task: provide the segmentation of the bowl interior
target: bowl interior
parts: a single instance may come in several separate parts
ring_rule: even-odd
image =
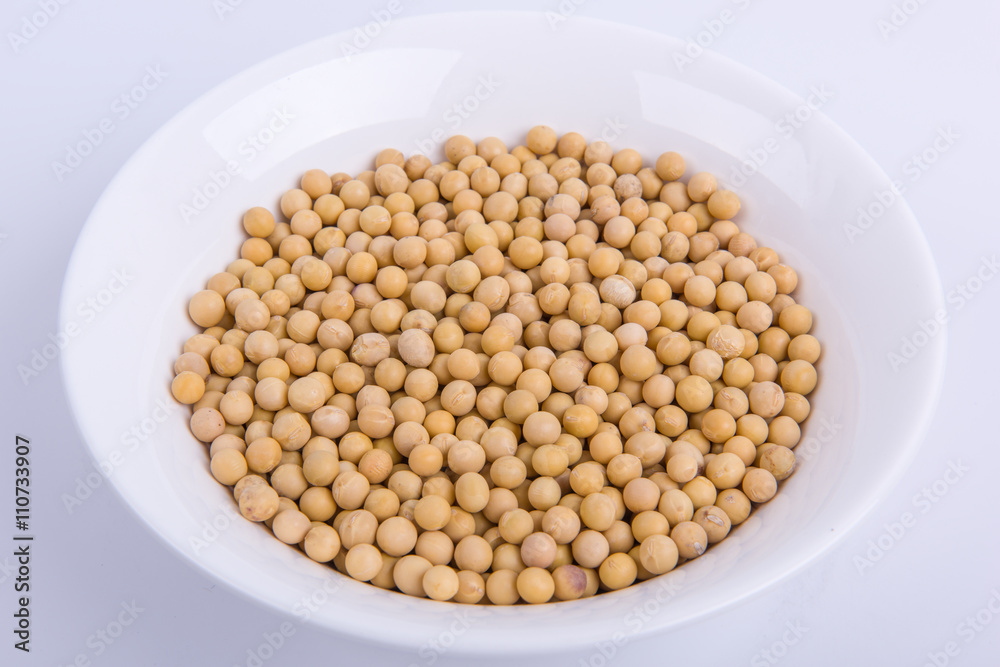
[[[751,71],[707,52],[681,73],[672,59],[685,43],[662,35],[574,17],[552,25],[543,14],[475,13],[393,20],[363,49],[352,32],[321,39],[253,67],[199,99],[149,140],[112,181],[83,230],[67,274],[61,306],[62,325],[77,324],[81,331],[63,355],[64,378],[79,427],[96,461],[111,471],[110,480],[136,514],[185,558],[251,598],[333,631],[414,649],[459,621],[465,628],[453,651],[497,654],[550,650],[674,627],[725,607],[793,573],[828,548],[886,494],[913,455],[933,404],[943,364],[944,335],[933,337],[917,356],[894,368],[886,356],[943,302],[926,242],[904,202],[896,202],[864,235],[851,239],[844,229],[887,179],[858,146],[818,112],[787,136],[777,121],[802,106],[801,99]],[[797,449],[800,467],[773,499],[706,555],[665,576],[620,592],[578,602],[519,608],[462,607],[410,598],[349,580],[274,540],[263,527],[240,519],[230,493],[208,474],[206,449],[187,432],[187,409],[174,404],[168,392],[174,358],[194,328],[185,315],[188,297],[239,254],[242,211],[256,204],[276,210],[279,196],[308,168],[353,172],[369,168],[375,152],[389,146],[439,159],[441,143],[452,134],[501,137],[509,147],[522,143],[528,126],[541,123],[640,151],[648,161],[667,149],[685,154],[689,172],[709,170],[744,200],[738,223],[800,272],[797,300],[813,308],[816,334],[824,345],[820,386],[810,398],[814,408]],[[515,55],[481,47],[474,27],[482,22],[523,36]],[[116,271],[123,286],[91,321],[79,305],[108,287]],[[587,63],[573,67],[566,44],[588,45],[571,56]],[[394,619],[387,637],[383,619]]]

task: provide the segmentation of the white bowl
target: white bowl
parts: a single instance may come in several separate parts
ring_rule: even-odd
[[[706,52],[680,71],[674,60],[686,44],[667,36],[587,19],[522,13],[461,13],[370,24],[370,46],[353,31],[315,41],[253,67],[200,98],[147,141],[108,186],[80,236],[64,283],[61,323],[79,328],[62,357],[67,390],[83,437],[123,499],[162,540],[206,573],[270,607],[334,632],[415,650],[457,622],[461,636],[451,652],[496,656],[549,651],[670,630],[728,606],[795,573],[828,549],[884,497],[912,458],[932,410],[943,368],[945,335],[915,336],[918,353],[894,365],[888,357],[943,305],[941,292],[926,241],[905,203],[897,200],[852,241],[844,230],[890,181],[849,137],[796,96],[739,65]],[[663,577],[623,591],[577,602],[513,608],[466,607],[406,597],[347,579],[275,540],[264,528],[239,518],[230,493],[209,475],[205,450],[187,431],[187,409],[174,405],[168,393],[173,361],[194,327],[186,317],[186,301],[239,253],[242,211],[254,204],[275,208],[279,197],[306,168],[353,171],[369,168],[375,151],[391,146],[410,153],[457,132],[479,138],[495,134],[514,146],[538,122],[640,150],[647,159],[669,149],[686,155],[690,172],[708,169],[737,190],[745,203],[737,222],[800,271],[797,298],[816,312],[815,333],[824,344],[820,386],[811,398],[814,408],[798,451],[802,463],[777,496],[706,555]],[[519,35],[517,48],[499,50],[483,38],[485,24],[492,35]],[[807,120],[789,137],[778,120],[796,112]],[[755,154],[759,163],[739,178],[739,164]],[[89,318],[87,298],[97,298],[100,312]]]

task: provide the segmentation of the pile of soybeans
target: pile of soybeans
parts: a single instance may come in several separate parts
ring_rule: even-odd
[[[444,145],[444,163],[386,148],[377,154],[373,170],[354,175],[311,169],[280,198],[279,211],[251,207],[242,219],[248,237],[235,260],[189,300],[189,317],[204,331],[189,338],[174,366],[173,397],[192,407],[191,432],[208,447],[211,475],[232,489],[244,518],[264,524],[277,539],[361,582],[439,601],[505,604],[571,600],[628,587],[697,558],[772,497],[792,471],[820,355],[809,309],[793,300],[798,274],[736,224],[741,200],[704,171],[687,175],[683,156],[670,151],[645,164],[640,153],[538,125],[511,151],[497,138],[450,137]]]

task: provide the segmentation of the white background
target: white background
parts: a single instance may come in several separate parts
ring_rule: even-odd
[[[87,214],[115,172],[159,126],[206,91],[250,65],[313,38],[363,25],[384,1],[356,0],[350,3],[246,0],[221,17],[209,0],[144,3],[70,2],[15,51],[6,35],[0,53],[4,90],[2,110],[4,215],[0,220],[0,269],[3,273],[2,371],[0,497],[10,503],[14,434],[32,439],[35,552],[32,574],[33,637],[30,657],[12,649],[13,561],[7,547],[0,548],[0,665],[246,665],[248,651],[286,620],[198,573],[156,540],[103,482],[71,515],[59,498],[95,469],[69,413],[56,362],[25,386],[16,370],[57,331],[57,305],[65,266]],[[937,413],[916,459],[893,493],[833,550],[792,579],[711,618],[650,642],[620,648],[612,663],[771,665],[761,651],[774,647],[785,665],[928,664],[993,665],[1000,651],[1000,617],[971,633],[958,626],[990,603],[1000,609],[995,473],[1000,463],[994,417],[1000,393],[995,378],[998,280],[984,282],[980,293],[949,317],[948,365]],[[892,178],[907,180],[906,197],[930,242],[945,293],[967,282],[1000,247],[995,201],[999,48],[1000,5],[989,2],[898,2],[897,30],[882,35],[895,7],[889,0],[806,3],[784,0],[640,3],[579,1],[575,14],[610,19],[692,39],[726,7],[738,18],[713,40],[710,48],[763,73],[802,97],[821,84],[834,93],[824,112],[856,139]],[[266,664],[422,664],[416,655],[380,656],[309,627],[301,627]],[[111,111],[111,102],[140,82],[147,66],[159,66],[168,76],[60,183],[51,165]],[[917,180],[907,175],[907,160],[931,147],[939,130],[949,128],[959,137]],[[2,33],[17,32],[42,3],[17,0],[0,9]],[[111,646],[95,638],[133,600],[143,611]],[[403,15],[462,9],[468,2],[403,2]],[[484,49],[515,50],[514,36],[489,37],[484,29]],[[511,1],[502,7],[560,12],[559,3]],[[916,520],[897,540],[887,530],[908,511]],[[888,549],[869,567],[860,564],[879,537]],[[942,495],[922,505],[914,497],[937,482]],[[968,468],[953,485],[943,481],[952,461]],[[546,665],[579,665],[576,657],[550,656]],[[781,637],[794,625],[802,636],[785,645]],[[586,66],[586,45],[575,45],[580,60],[572,66]],[[8,524],[5,517],[0,537],[9,545]]]

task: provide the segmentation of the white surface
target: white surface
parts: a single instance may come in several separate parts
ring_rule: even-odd
[[[617,665],[667,657],[694,663],[770,664],[762,652],[774,646],[787,664],[887,663],[921,664],[950,647],[949,664],[987,665],[1000,649],[1000,622],[987,610],[976,627],[965,620],[990,604],[1000,611],[1000,579],[995,566],[999,527],[992,513],[990,469],[1000,463],[990,418],[999,393],[990,378],[989,330],[996,325],[997,282],[988,279],[970,300],[959,293],[1000,245],[993,212],[977,204],[994,186],[992,155],[1000,137],[994,119],[997,94],[991,83],[1000,55],[991,38],[999,10],[984,3],[960,7],[928,2],[885,39],[875,22],[890,18],[894,6],[853,2],[806,8],[794,3],[724,3],[711,7],[581,3],[575,14],[610,18],[692,39],[727,7],[734,18],[710,46],[805,96],[822,85],[834,94],[822,111],[854,137],[890,175],[906,184],[906,196],[931,244],[947,301],[949,361],[937,414],[918,457],[890,496],[835,549],[791,580],[716,617],[651,642],[631,642],[613,649]],[[60,499],[95,470],[67,409],[57,365],[53,361],[25,387],[15,370],[59,332],[56,305],[66,260],[85,217],[117,169],[161,124],[198,96],[251,64],[313,38],[366,23],[395,5],[359,2],[332,11],[326,3],[285,3],[280,24],[262,3],[244,2],[220,21],[210,3],[179,3],[167,10],[104,3],[65,5],[20,51],[3,53],[5,80],[12,84],[6,114],[4,178],[9,211],[0,225],[9,317],[4,329],[3,419],[10,444],[16,432],[31,438],[33,449],[33,652],[27,660],[7,642],[0,650],[4,664],[103,664],[108,665],[247,664],[248,654],[287,621],[193,571],[145,529],[104,482],[69,515]],[[364,659],[363,648],[297,623],[267,665]],[[59,183],[50,164],[106,117],[115,128],[89,156]],[[167,76],[129,114],[117,99],[142,80],[147,66],[160,66]],[[951,127],[958,138],[923,172],[910,159],[932,146],[939,130]],[[134,602],[144,611],[109,645],[95,633],[115,624],[123,604]],[[18,31],[22,18],[40,10],[35,3],[20,2],[4,10],[3,26]],[[383,664],[447,664],[449,655],[401,653]],[[0,597],[5,616],[13,611],[12,579],[3,570]],[[890,548],[870,568],[859,562],[879,539]],[[455,3],[425,2],[403,14],[459,8]],[[0,479],[11,480],[12,453],[0,457]],[[615,57],[590,44],[573,56]],[[580,664],[576,658],[549,656],[547,664]],[[860,252],[844,249],[844,263],[863,261]],[[906,520],[901,537],[893,538],[887,527]],[[878,221],[856,246],[882,233]],[[91,286],[97,296],[113,277],[109,275]],[[900,324],[900,331],[918,332],[919,321]],[[177,188],[186,183],[205,179],[178,174]],[[886,293],[886,308],[892,308],[898,295]],[[86,336],[87,307],[78,320]],[[484,48],[514,48],[498,40]],[[106,308],[123,307],[125,295]]]
[[[492,133],[516,141],[525,133],[523,99],[538,97],[531,119],[557,119],[594,137],[603,118],[618,115],[625,128],[615,145],[647,147],[654,156],[668,146],[689,156],[688,170],[725,174],[773,130],[771,121],[804,102],[758,75],[715,54],[702,54],[697,80],[659,69],[654,73],[605,66],[566,72],[556,82],[536,76],[536,63],[558,60],[561,48],[535,14],[507,13],[398,18],[398,30],[361,54],[324,62],[351,33],[316,40],[252,68],[206,95],[143,145],[101,197],[74,250],[62,297],[62,329],[77,319],[76,304],[126,256],[138,267],[136,281],[62,355],[67,394],[95,461],[122,459],[110,481],[151,528],[205,572],[291,615],[300,599],[331,580],[329,568],[310,563],[249,522],[235,521],[208,547],[192,541],[232,500],[207,472],[205,451],[188,433],[187,410],[175,410],[136,452],[121,453],[120,432],[148,417],[157,400],[168,400],[168,372],[184,340],[196,331],[182,314],[188,297],[230,261],[244,234],[237,222],[248,205],[271,202],[305,169],[316,166],[331,171],[362,169],[379,145],[406,145],[434,129],[442,103],[465,96],[469,83],[484,75],[499,83],[460,130],[477,137]],[[850,244],[841,229],[854,201],[886,181],[869,157],[827,120],[816,117],[776,147],[757,174],[738,189],[744,206],[738,221],[800,270],[797,298],[819,314],[813,331],[823,342],[822,386],[809,397],[814,409],[796,451],[800,464],[779,495],[703,558],[662,579],[599,599],[525,609],[482,606],[462,611],[470,625],[450,652],[490,656],[576,650],[583,642],[606,642],[622,631],[633,641],[710,616],[806,566],[836,542],[893,487],[919,445],[942,377],[945,341],[941,335],[903,369],[893,370],[883,353],[912,322],[944,306],[936,270],[919,226],[902,203],[888,210],[862,246]],[[335,577],[338,593],[308,620],[331,631],[415,651],[454,620],[455,607],[394,595]],[[178,193],[167,185],[176,173],[211,173],[222,159],[240,162],[241,138],[256,133],[275,108],[290,118],[261,159],[233,174],[194,223],[177,226]],[[607,51],[628,52],[635,63],[649,63],[664,52],[684,53],[682,40],[578,16],[561,29],[561,39],[581,43],[603,41]],[[527,44],[516,58],[491,58],[467,29],[477,17],[501,33],[520,31]],[[392,87],[368,91],[369,119],[360,108],[341,118],[341,101],[329,92],[345,82],[392,81]],[[676,588],[673,597],[640,628],[630,627],[629,612],[649,602],[663,585]],[[582,111],[573,96],[596,78],[619,78],[616,96],[592,100]],[[846,248],[873,257],[896,255],[890,276],[874,262],[843,263]],[[900,296],[892,311],[868,287],[876,280]],[[133,234],[135,208],[146,206],[142,234]],[[189,259],[191,244],[208,240],[211,247]],[[679,97],[691,100],[687,118],[675,111]],[[384,618],[395,619],[391,637],[379,630]],[[402,78],[399,62],[409,62],[415,70]],[[412,102],[395,106],[393,93]],[[418,47],[448,42],[444,49]]]

